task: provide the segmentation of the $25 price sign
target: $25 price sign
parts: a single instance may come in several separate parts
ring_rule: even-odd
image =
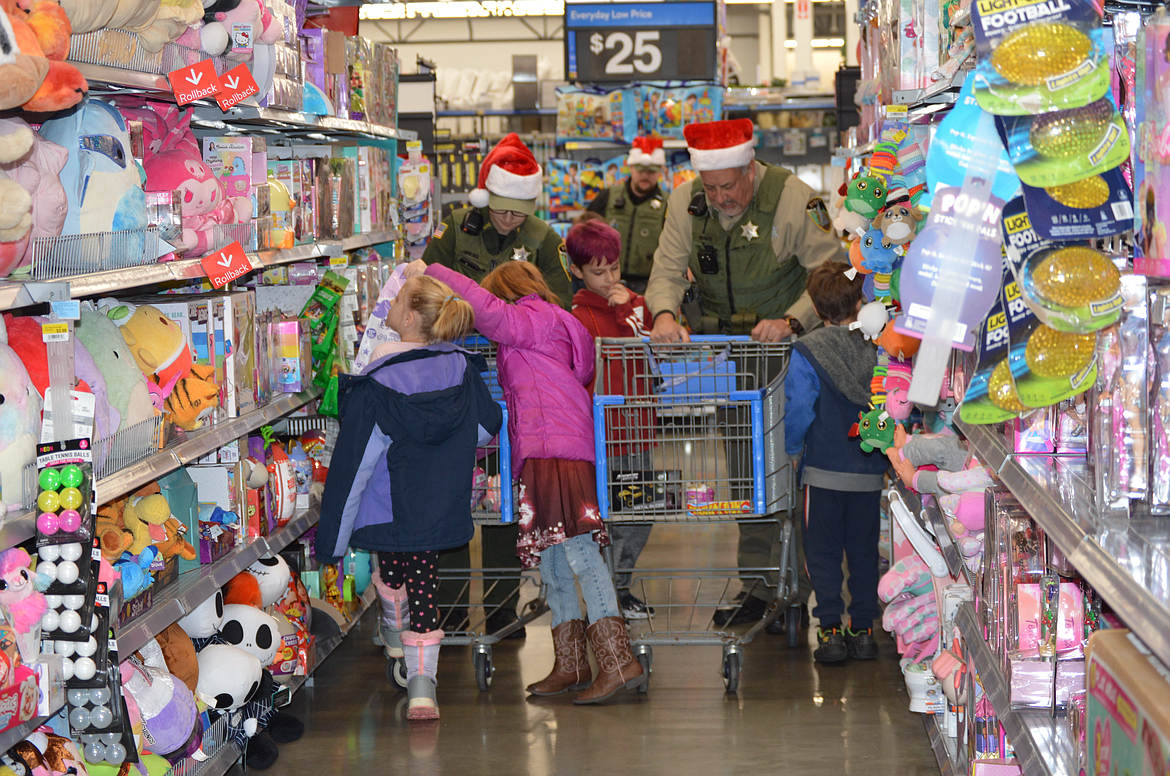
[[[627,82],[649,78],[665,80],[677,79],[712,80],[716,74],[716,28],[714,3],[699,0],[695,2],[658,2],[566,3],[565,10],[566,71],[570,79],[580,82]]]

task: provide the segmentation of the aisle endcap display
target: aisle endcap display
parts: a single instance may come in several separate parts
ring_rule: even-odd
[[[1010,684],[1001,667],[1000,661],[986,642],[984,628],[971,602],[964,602],[959,607],[956,617],[956,623],[964,638],[970,660],[999,721],[1009,736],[1022,771],[1030,776],[1076,776],[1079,770],[1074,749],[1068,735],[1065,720],[1055,718],[1048,710],[1018,710],[1012,708]]]
[[[189,434],[185,438],[150,457],[99,481],[96,486],[98,503],[104,504],[121,495],[132,491],[180,467],[196,461],[208,453],[265,425],[321,397],[321,389],[314,387],[300,393],[283,395],[257,410]]]
[[[1162,662],[1170,666],[1170,603],[1132,575],[1121,560],[1123,551],[1147,564],[1155,562],[1158,552],[1140,546],[1143,531],[1156,529],[1158,518],[1129,518],[1109,532],[1109,539],[1118,543],[1116,548],[1106,549],[1092,534],[1099,521],[1093,498],[1093,487],[1087,478],[1087,466],[1079,459],[1056,456],[1011,454],[1001,437],[989,427],[960,424],[960,428],[967,437],[972,449],[998,476],[1080,573],[1099,593],[1125,623]],[[1163,567],[1170,559],[1162,558]]]

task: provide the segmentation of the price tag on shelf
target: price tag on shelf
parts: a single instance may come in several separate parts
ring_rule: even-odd
[[[50,301],[52,311],[55,317],[60,320],[80,320],[80,300],[61,300],[59,301]]]
[[[246,98],[258,94],[258,86],[246,63],[241,64],[224,74],[220,79],[221,91],[216,96],[216,100],[222,110],[226,111],[233,107]]]
[[[69,328],[68,323],[64,322],[42,324],[42,338],[45,343],[56,342],[67,342],[69,339]]]
[[[886,105],[884,108],[886,116],[893,117],[905,117],[908,112],[908,106],[904,105]]]
[[[199,99],[216,95],[221,91],[222,85],[211,60],[207,59],[197,63],[168,73],[168,79],[177,104],[181,106]]]
[[[231,281],[249,272],[253,269],[251,262],[240,243],[236,241],[222,250],[207,256],[201,259],[201,265],[214,288],[221,288]]]
[[[329,262],[329,267],[332,269],[343,269],[347,267],[349,262],[348,259],[348,255],[344,254],[343,255],[330,257]]]

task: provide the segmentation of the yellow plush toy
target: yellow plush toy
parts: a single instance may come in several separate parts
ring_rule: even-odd
[[[169,558],[177,555],[188,560],[194,560],[197,556],[195,548],[183,538],[184,528],[181,522],[173,517],[169,504],[156,483],[151,483],[131,496],[125,504],[122,516],[123,523],[134,537],[134,542],[129,548],[131,554],[137,555],[153,543],[164,558]]]

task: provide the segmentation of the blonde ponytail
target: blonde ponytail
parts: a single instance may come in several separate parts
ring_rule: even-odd
[[[429,276],[421,275],[415,277],[411,288],[407,289],[409,296],[409,308],[421,317],[420,333],[430,343],[455,340],[468,335],[474,327],[474,310],[469,303],[455,295],[454,291],[445,283]]]

